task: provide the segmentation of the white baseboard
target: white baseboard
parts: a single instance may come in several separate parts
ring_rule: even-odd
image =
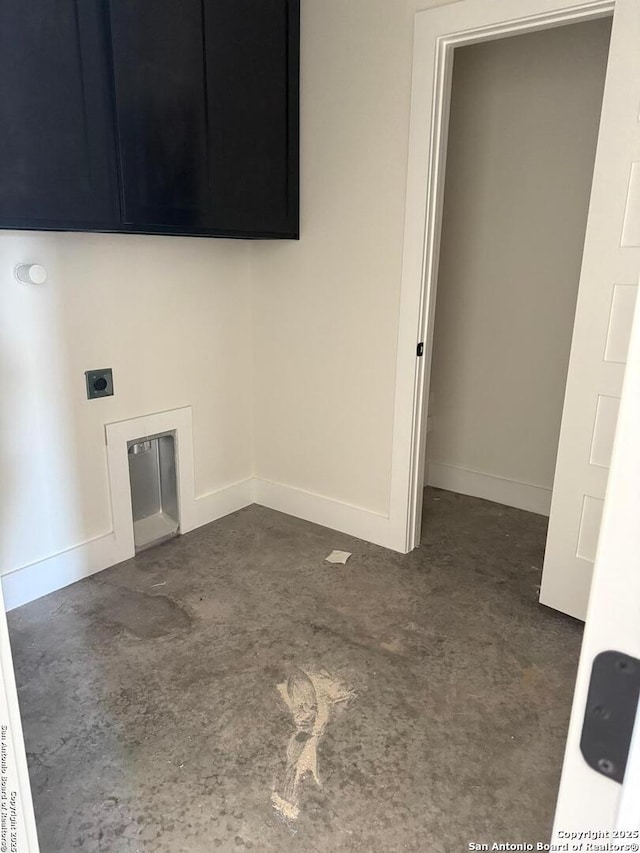
[[[120,562],[115,534],[111,532],[7,573],[2,576],[2,589],[6,610],[8,611],[73,583]]]
[[[255,502],[260,505],[338,531],[393,550],[398,550],[389,517],[296,488],[260,479],[254,479]]]
[[[119,563],[134,556],[127,542],[118,541],[114,531],[14,570],[2,576],[2,589],[7,612],[13,609]],[[188,514],[190,525],[188,529],[182,528],[183,533],[211,522],[253,503],[253,480],[250,478],[193,499]]]
[[[185,533],[223,517],[254,503],[254,481],[252,477],[246,479],[198,497],[195,499],[192,515],[192,522],[189,527],[181,526],[181,532]]]
[[[395,550],[400,550],[396,537],[387,516],[337,501],[292,487],[259,479],[250,478],[198,497],[189,502],[187,516],[189,526],[181,525],[181,532],[185,533],[216,520],[254,503]],[[114,532],[106,534],[2,575],[2,587],[7,611],[13,609],[119,563],[133,556],[128,536],[118,540]]]
[[[427,468],[426,484],[431,486],[483,499],[543,515],[549,516],[551,503],[552,490],[543,487],[439,463],[429,462]]]

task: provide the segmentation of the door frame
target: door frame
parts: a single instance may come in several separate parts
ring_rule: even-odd
[[[616,0],[478,0],[471,2],[462,1],[416,13],[415,22],[404,239],[402,266],[392,460],[390,514],[394,538],[400,551],[409,552],[420,543],[426,439],[426,425],[433,346],[434,328],[454,50],[458,47],[615,15]],[[417,347],[423,343],[423,356],[418,358]]]

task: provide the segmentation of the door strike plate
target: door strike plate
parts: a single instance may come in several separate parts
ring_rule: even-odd
[[[580,744],[582,754],[588,765],[597,772],[619,783],[623,781],[634,725],[640,690],[640,660],[620,652],[611,650],[596,655],[593,663]]]

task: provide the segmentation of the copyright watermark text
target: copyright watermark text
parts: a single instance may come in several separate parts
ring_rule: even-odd
[[[467,850],[472,851],[504,851],[513,853],[539,851],[549,851],[549,853],[560,853],[564,851],[574,853],[640,853],[640,831],[636,830],[625,831],[617,830],[584,830],[586,831],[556,832],[556,842],[529,842],[511,841],[469,842]]]

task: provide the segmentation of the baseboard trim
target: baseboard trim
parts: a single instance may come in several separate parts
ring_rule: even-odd
[[[111,532],[14,570],[2,576],[2,589],[6,610],[10,611],[20,606],[85,578],[121,561],[115,534]]]
[[[396,551],[402,550],[388,516],[357,507],[296,488],[260,479],[249,478],[192,499],[186,516],[189,526],[181,525],[181,532],[186,533],[255,503],[260,505]],[[133,556],[128,537],[119,539],[113,531],[7,573],[1,579],[6,611],[11,610],[126,560]]]
[[[257,478],[254,481],[254,499],[257,504],[364,540],[394,550],[398,550],[396,537],[388,516],[338,501],[293,487]]]
[[[426,483],[431,486],[483,499],[547,516],[550,514],[552,490],[547,488],[440,463],[430,462],[427,468]]]
[[[244,508],[254,503],[254,478],[248,478],[195,498],[192,516],[192,523],[189,528],[183,527],[181,532],[185,533]]]
[[[2,575],[2,590],[7,612],[119,563],[133,556],[127,542],[119,541],[113,531]],[[252,478],[244,480],[192,499],[190,510],[187,516],[190,520],[188,528],[182,528],[181,532],[185,533],[245,507],[253,503],[254,482]]]

